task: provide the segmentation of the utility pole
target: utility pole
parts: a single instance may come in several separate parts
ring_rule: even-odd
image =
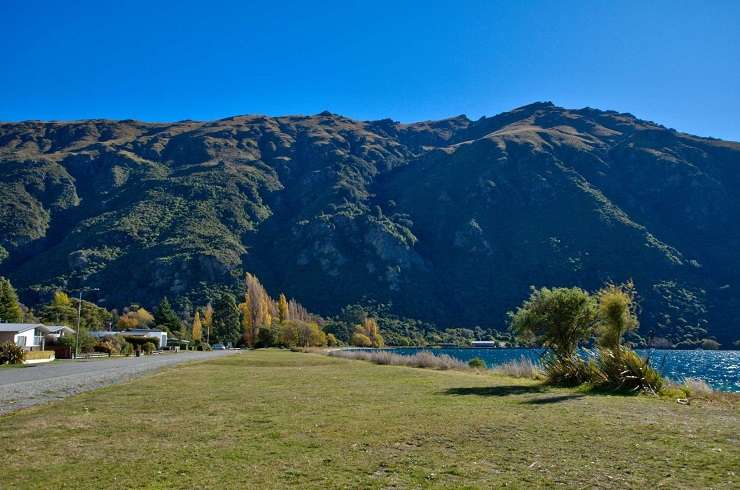
[[[78,311],[77,326],[76,331],[75,354],[75,359],[78,359],[79,355],[79,337],[80,331],[81,315],[82,293],[82,288],[79,291]]]
[[[99,291],[99,288],[79,288],[78,312],[77,325],[76,331],[75,350],[75,354],[74,358],[78,360],[79,354],[79,342],[81,319],[81,315],[82,295],[83,291]]]

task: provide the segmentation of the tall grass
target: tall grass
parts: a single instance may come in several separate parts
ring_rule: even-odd
[[[519,359],[509,361],[496,366],[493,370],[497,374],[519,378],[538,379],[542,378],[543,373],[540,367],[529,358],[523,356]]]
[[[435,355],[428,351],[423,351],[409,356],[401,355],[387,351],[338,350],[329,352],[328,355],[347,359],[362,360],[384,365],[393,365],[444,370],[465,370],[469,369],[468,365],[463,362],[445,354],[441,355]]]
[[[700,379],[696,378],[686,378],[684,382],[682,387],[690,397],[695,397],[699,398],[704,397],[710,397],[714,392],[711,386],[710,386],[704,381]]]

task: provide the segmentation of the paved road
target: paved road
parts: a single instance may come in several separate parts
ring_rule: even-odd
[[[45,364],[30,365],[22,368],[0,368],[0,414],[6,413],[40,403],[63,398],[67,396],[123,381],[149,371],[184,362],[210,359],[241,352],[242,351],[214,351],[210,352],[184,352],[141,357],[111,358],[71,361],[61,361]]]

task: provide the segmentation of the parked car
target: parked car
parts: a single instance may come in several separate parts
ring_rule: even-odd
[[[219,344],[214,344],[212,348],[214,350],[226,350],[226,348],[224,344],[218,343]]]

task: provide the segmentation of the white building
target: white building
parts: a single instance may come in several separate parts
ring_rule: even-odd
[[[131,329],[133,330],[119,331],[102,331],[90,332],[90,335],[96,338],[103,338],[118,335],[126,337],[144,337],[153,339],[156,344],[158,349],[162,349],[167,347],[168,336],[166,331],[143,329]]]
[[[493,348],[498,347],[498,342],[496,341],[472,341],[470,346],[477,348]]]
[[[47,339],[52,338],[57,340],[61,337],[73,335],[75,334],[75,330],[67,326],[63,325],[52,325],[50,326],[46,326],[49,331],[50,332],[46,335]]]
[[[44,338],[46,334],[50,333],[48,327],[42,324],[18,323],[0,323],[0,343],[9,341],[26,350],[43,350],[44,344]]]

